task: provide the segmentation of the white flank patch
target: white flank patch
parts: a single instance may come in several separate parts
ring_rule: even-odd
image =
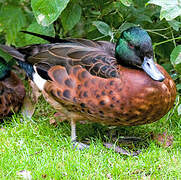
[[[36,68],[34,65],[35,74],[34,72],[33,76],[33,80],[34,82],[40,90],[43,90],[45,84],[47,80],[44,79],[37,73]]]

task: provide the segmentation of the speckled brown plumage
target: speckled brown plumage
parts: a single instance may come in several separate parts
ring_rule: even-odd
[[[85,69],[80,66],[73,66],[68,73],[64,67],[60,66],[54,66],[49,71],[49,75],[53,81],[47,82],[43,93],[49,102],[57,109],[65,114],[69,118],[75,117],[78,120],[84,120],[89,119],[90,121],[99,122],[110,125],[122,125],[127,126],[147,124],[158,120],[168,112],[174,103],[176,93],[175,84],[168,74],[161,66],[157,65],[166,78],[163,82],[152,81],[143,71],[119,67],[119,74],[121,78],[113,78],[105,79],[100,77],[96,77],[92,75]]]
[[[94,41],[83,39],[69,39],[70,43],[56,43],[50,44],[34,45],[26,47],[18,48],[18,52],[25,53],[25,57],[29,63],[36,64],[37,70],[41,71],[42,70],[44,71],[56,65],[60,65],[64,67],[69,71],[69,68],[72,66],[80,65],[88,71],[93,75],[105,78],[114,77],[119,77],[119,73],[117,71],[117,61],[115,57],[114,58],[115,44],[104,41]],[[13,55],[18,56],[15,51]]]
[[[14,74],[16,73],[10,72],[10,75],[1,80],[0,81],[0,119],[1,119],[6,116],[18,111],[19,109],[22,104],[25,94],[25,89],[23,84],[19,78]]]

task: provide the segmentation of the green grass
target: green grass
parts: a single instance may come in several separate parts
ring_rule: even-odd
[[[95,124],[77,124],[77,133],[79,141],[90,140],[90,149],[82,151],[75,150],[72,147],[70,136],[70,126],[68,122],[58,123],[57,127],[50,125],[49,120],[55,112],[42,98],[37,105],[36,111],[32,119],[23,119],[20,114],[14,115],[9,119],[1,124],[0,137],[0,179],[22,179],[16,174],[20,171],[25,170],[30,171],[33,179],[92,179],[165,179],[181,179],[181,133],[181,119],[175,113],[172,117],[168,119],[167,116],[155,123],[149,125],[134,127],[121,127],[111,130],[106,126]],[[155,142],[149,138],[137,148],[143,152],[140,155],[136,157],[121,155],[103,146],[103,141],[112,141],[111,134],[115,137],[119,138],[121,136],[134,136],[143,137],[148,136],[152,133],[162,133],[166,131],[175,138],[172,146],[167,148],[158,146]]]

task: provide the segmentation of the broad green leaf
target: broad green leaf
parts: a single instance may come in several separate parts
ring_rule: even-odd
[[[93,25],[95,25],[99,32],[106,36],[108,36],[113,37],[113,33],[109,25],[101,21],[95,21],[94,20]]]
[[[171,62],[175,68],[180,74],[181,72],[181,45],[177,45],[179,46],[175,47],[170,56]]]
[[[181,22],[174,20],[170,21],[168,21],[169,24],[174,30],[179,31],[179,28],[181,28]]]
[[[32,5],[33,12],[38,23],[44,26],[47,26],[54,22],[59,16],[66,7],[68,3],[71,0],[31,0],[31,7]]]
[[[177,91],[181,90],[181,84],[178,84],[176,85]]]
[[[33,22],[32,25],[31,23],[27,29],[27,31],[33,32],[45,35],[52,36],[54,37],[55,33],[53,25],[45,26],[47,27],[39,25],[37,22]],[[26,45],[33,44],[47,43],[47,41],[35,36],[26,34],[25,37]]]
[[[146,15],[142,14],[141,16],[138,16],[135,22],[135,24],[143,24],[143,22],[146,22],[153,23],[150,17]]]
[[[124,23],[118,28],[120,29],[119,33],[121,33],[126,30],[132,27],[138,27],[138,25],[131,23]]]
[[[101,12],[100,11],[92,10],[91,13],[92,14],[96,16],[101,16]]]
[[[3,28],[0,24],[0,33],[3,32]]]
[[[22,10],[21,9],[11,5],[8,5],[1,8],[0,13],[0,23],[1,27],[6,34],[5,36],[6,38],[7,44],[14,44],[15,46],[15,40],[17,36],[17,32],[20,31],[22,27],[26,26],[26,18]]]
[[[112,12],[113,12],[120,8],[120,4],[122,3],[118,2],[115,2],[115,1],[111,3],[104,7],[103,8],[101,12],[101,14],[105,15],[104,16],[111,13]]]
[[[177,109],[178,115],[181,115],[181,105],[180,103]]]
[[[161,6],[160,19],[162,20],[164,18],[168,21],[170,21],[177,17],[178,16],[180,16],[181,14],[181,1],[179,0],[151,0],[146,4],[154,4],[160,6]]]
[[[122,4],[129,7],[129,6],[133,4],[132,0],[120,0]]]
[[[4,51],[0,49],[0,57],[1,57],[7,62],[11,60],[13,58],[8,54],[4,52]]]
[[[79,4],[71,2],[72,3],[69,3],[67,7],[64,10],[61,15],[61,21],[64,29],[67,31],[71,30],[79,21],[81,17],[81,12],[82,10]]]

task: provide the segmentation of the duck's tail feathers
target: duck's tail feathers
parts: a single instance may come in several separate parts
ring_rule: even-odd
[[[9,46],[3,45],[0,44],[0,49],[1,49],[5,52],[6,52],[14,58],[18,63],[21,68],[24,69],[28,76],[29,77],[33,80],[33,74],[34,72],[33,65],[28,63],[27,61],[26,63],[25,56],[25,55],[20,52],[19,51],[19,50]]]
[[[51,43],[63,43],[70,42],[70,41],[63,39],[61,39],[57,37],[53,37],[49,36],[36,33],[27,31],[20,31],[26,34],[29,34],[43,39],[46,40]]]
[[[2,49],[2,50],[10,55],[16,59],[21,61],[25,61],[25,55],[21,53],[16,49],[13,47],[8,46],[4,45],[1,45],[0,43],[0,49]]]

